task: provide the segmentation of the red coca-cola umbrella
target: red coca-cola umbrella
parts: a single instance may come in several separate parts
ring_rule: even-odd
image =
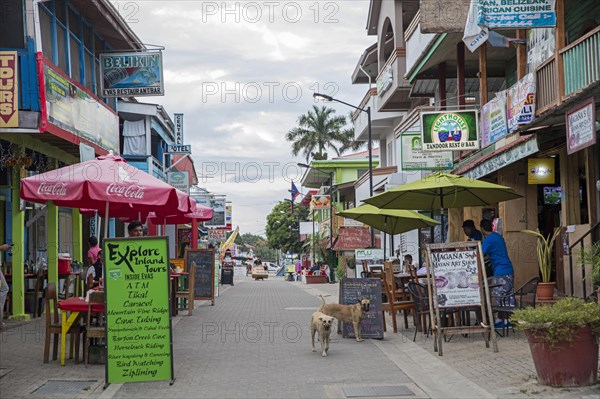
[[[190,200],[189,196],[166,183],[126,163],[124,158],[111,154],[92,160],[54,170],[21,180],[21,187],[20,194],[21,198],[29,201],[41,203],[52,201],[58,206],[88,209],[102,211],[107,219],[111,214],[134,215],[139,212],[157,212],[162,215],[173,215],[189,213],[193,208],[194,202]],[[107,225],[105,225],[105,237],[107,234]]]
[[[158,224],[181,224],[190,223],[194,219],[198,222],[207,221],[212,219],[213,215],[213,209],[199,204],[195,204],[195,208],[193,212],[186,213],[184,214],[165,216],[158,213],[152,212],[148,215],[148,219],[152,220],[153,223]]]

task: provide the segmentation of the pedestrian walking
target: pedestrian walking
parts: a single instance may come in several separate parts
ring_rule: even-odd
[[[7,296],[9,291],[9,287],[2,272],[2,268],[0,267],[0,331],[3,331],[4,327],[4,307]],[[0,246],[0,252],[4,252],[10,249],[13,246],[10,244],[4,244]],[[0,265],[1,267],[1,255],[0,257]]]

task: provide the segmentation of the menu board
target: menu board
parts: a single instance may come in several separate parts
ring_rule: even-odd
[[[354,305],[362,299],[368,299],[371,301],[369,311],[364,314],[360,326],[362,338],[368,338],[383,339],[384,335],[383,328],[381,279],[377,278],[345,278],[340,281],[339,304]],[[350,322],[343,322],[343,337],[355,337],[353,324]]]
[[[104,244],[106,279],[105,277],[107,329],[107,354],[106,383],[114,383],[167,380],[174,381],[171,320],[169,301],[169,262],[167,237],[124,238],[106,239]]]
[[[464,306],[475,306],[481,304],[481,298],[479,285],[478,264],[478,255],[476,249],[459,251],[437,252],[431,253],[431,260],[437,293],[438,302],[439,308],[450,308]]]
[[[185,260],[186,270],[191,271],[194,267],[194,300],[211,300],[214,306],[214,284],[213,286],[215,265],[214,260],[214,249],[193,249],[187,248],[185,254]]]

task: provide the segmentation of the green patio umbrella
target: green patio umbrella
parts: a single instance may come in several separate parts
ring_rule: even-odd
[[[387,234],[394,235],[420,228],[429,227],[440,224],[439,222],[412,210],[392,209],[381,209],[372,205],[362,205],[358,207],[339,212],[338,215],[359,221],[363,223]],[[384,237],[384,261],[386,256],[386,244],[387,240]]]
[[[428,210],[480,206],[484,206],[522,197],[509,187],[483,181],[436,171],[422,179],[395,187],[387,191],[364,200],[365,203],[384,209],[405,209]],[[442,228],[442,241],[445,241],[443,227]]]

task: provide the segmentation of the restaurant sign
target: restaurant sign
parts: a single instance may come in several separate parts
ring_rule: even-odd
[[[172,171],[167,173],[167,180],[168,184],[177,189],[189,195],[190,182],[189,175],[189,171]]]
[[[404,134],[400,136],[401,142],[401,163],[403,171],[420,170],[445,170],[452,169],[453,165],[453,153],[450,151],[428,152],[423,152],[422,139],[421,134]]]
[[[19,90],[18,77],[18,56],[16,51],[0,51],[0,128],[18,127],[18,119],[19,115],[18,102],[18,94]]]
[[[507,92],[505,90],[496,93],[496,97],[494,99],[483,105],[481,109],[481,146],[486,147],[504,137],[508,134],[506,106],[507,102],[506,96]]]
[[[556,26],[555,0],[477,0],[477,24],[491,29],[504,28],[516,29],[523,28],[529,28],[552,27]]]
[[[111,150],[119,154],[119,117],[108,106],[101,102],[46,62],[44,68],[44,74],[46,105],[49,123],[88,141],[106,150]]]
[[[100,54],[101,92],[103,97],[138,96],[149,96],[164,95],[164,87],[162,57],[162,52],[158,51],[146,52],[120,53]]]
[[[510,88],[508,89],[507,104],[507,117],[508,131],[513,132],[517,130],[520,125],[528,124],[534,120],[535,112],[535,102],[536,90],[535,77],[533,73],[529,73]]]
[[[596,143],[596,129],[595,102],[593,97],[573,107],[566,112],[567,150],[569,155]]]
[[[209,221],[205,221],[204,224],[205,227],[226,227],[226,197],[210,194],[204,194],[200,195],[194,195],[193,198],[196,202],[196,203],[213,209],[213,218]]]
[[[445,112],[421,112],[422,142],[424,151],[471,150],[479,148],[478,131],[478,112],[475,110],[465,110],[467,111]]]
[[[329,208],[331,203],[330,197],[331,196],[327,195],[314,194],[311,198],[310,207],[312,209],[327,209]]]
[[[166,237],[138,237],[105,239],[104,243],[105,265],[106,275],[105,279],[107,319],[106,329],[107,333],[106,344],[107,352],[106,383],[116,383],[169,380],[174,381],[172,349],[172,332],[169,299],[169,268],[168,241]]]
[[[528,158],[528,184],[555,184],[555,158]]]

